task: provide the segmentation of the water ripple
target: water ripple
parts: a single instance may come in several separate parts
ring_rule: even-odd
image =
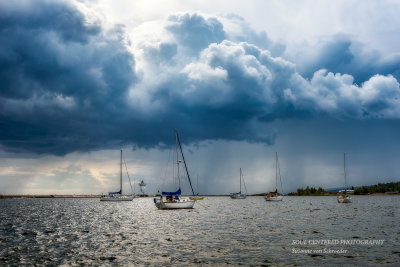
[[[336,203],[335,197],[287,197],[280,203],[268,203],[261,197],[249,197],[244,200],[233,200],[227,197],[209,197],[197,203],[195,209],[168,211],[156,209],[151,198],[142,198],[129,202],[101,202],[97,199],[0,199],[0,265],[137,265],[159,266],[164,265],[209,266],[240,265],[264,266],[269,265],[296,266],[299,262],[303,265],[317,265],[328,264],[345,265],[349,264],[384,265],[394,265],[400,260],[399,229],[398,225],[400,206],[398,196],[382,197],[361,196],[353,198],[353,203],[346,205]],[[293,249],[310,249],[309,245],[297,246],[292,245],[292,240],[320,240],[323,239],[385,239],[384,246],[349,246],[346,254],[330,253],[293,253]],[[341,247],[315,246],[311,249],[320,248],[341,249]]]

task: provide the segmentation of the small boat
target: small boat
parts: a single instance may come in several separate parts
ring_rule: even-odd
[[[282,201],[283,199],[283,195],[279,193],[278,192],[278,175],[282,188],[282,183],[281,178],[279,164],[278,155],[276,151],[275,164],[275,178],[276,182],[275,191],[271,192],[270,192],[265,196],[265,200],[268,201]]]
[[[174,132],[176,145],[176,158],[177,172],[177,176],[179,183],[179,187],[177,191],[173,192],[163,192],[154,199],[155,206],[159,209],[163,210],[176,209],[192,209],[197,199],[190,199],[190,197],[185,197],[181,196],[180,175],[179,168],[180,170],[180,165],[183,161],[187,177],[194,197],[194,192],[190,178],[188,170],[181,146],[179,136],[177,131],[175,128]]]
[[[242,176],[242,171],[240,167],[240,191],[237,193],[231,193],[230,196],[232,199],[244,199],[246,198],[246,194],[244,194],[241,192]],[[244,180],[243,178],[243,182],[244,184]]]
[[[120,190],[116,192],[109,192],[108,195],[103,195],[100,199],[100,201],[132,201],[134,197],[133,195],[123,195],[122,192],[122,150],[120,150]]]
[[[280,194],[276,191],[272,192],[270,192],[265,196],[265,200],[268,201],[282,201],[283,199],[283,195]]]
[[[346,160],[346,155],[344,152],[344,174],[345,184],[345,188],[344,192],[340,192],[337,198],[338,203],[351,203],[352,201],[351,197],[348,195],[347,194],[347,177]]]
[[[194,205],[196,200],[193,200],[188,197],[182,197],[181,194],[181,190],[180,188],[175,192],[162,192],[161,196],[154,198],[154,202],[156,207],[159,209],[163,210],[174,209],[192,209]]]
[[[338,203],[351,203],[352,201],[351,197],[349,195],[341,194],[339,195],[338,195],[337,199]]]

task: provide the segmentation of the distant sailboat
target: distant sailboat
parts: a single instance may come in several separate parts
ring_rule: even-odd
[[[174,130],[175,139],[176,145],[176,156],[177,172],[177,176],[179,183],[179,187],[177,191],[173,192],[161,192],[163,193],[154,199],[155,206],[159,209],[189,209],[193,208],[196,200],[188,197],[182,197],[181,194],[180,179],[180,175],[179,168],[180,170],[180,165],[183,161],[187,176],[194,197],[194,191],[192,185],[187,167],[185,160],[180,142],[179,136],[177,130]]]
[[[279,193],[278,192],[278,175],[281,184],[282,186],[282,184],[279,165],[278,156],[277,152],[276,151],[275,164],[275,171],[276,169],[275,176],[276,184],[274,192],[270,192],[265,196],[265,200],[268,201],[282,201],[283,197],[284,196]]]
[[[345,188],[344,193],[342,192],[341,191],[337,198],[338,203],[351,203],[352,201],[350,196],[348,195],[347,194],[347,177],[346,160],[346,155],[344,152],[344,170]]]
[[[244,199],[246,198],[246,194],[244,194],[241,192],[242,176],[242,171],[240,167],[240,191],[237,193],[231,193],[230,196],[232,199]],[[244,178],[243,181],[244,183]]]
[[[108,195],[105,195],[100,198],[100,201],[132,201],[134,197],[135,196],[129,195],[123,195],[122,192],[122,150],[120,150],[120,190],[116,192],[109,192]]]

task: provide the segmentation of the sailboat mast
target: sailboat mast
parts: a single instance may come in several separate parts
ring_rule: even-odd
[[[346,175],[347,177],[346,172],[346,155],[344,152],[344,171],[345,185],[345,189],[347,192],[347,178]]]
[[[238,193],[241,193],[241,184],[242,172],[240,167],[240,192]]]
[[[122,148],[120,151],[120,193],[122,196]]]
[[[278,171],[278,156],[276,151],[276,162],[275,163],[276,167],[275,165],[276,169],[276,191],[277,189],[277,185]]]
[[[179,160],[178,145],[178,139],[177,134],[175,134],[176,148],[176,156],[177,172],[177,176],[179,187],[180,189],[181,187],[181,183],[179,175],[180,175],[179,168],[179,162],[180,164]]]

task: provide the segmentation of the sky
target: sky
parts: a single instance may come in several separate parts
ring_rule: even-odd
[[[147,182],[146,193],[154,193],[160,190],[173,190],[174,184],[168,172],[174,145],[173,129],[178,130],[195,191],[201,194],[228,194],[239,190],[239,168],[242,168],[248,193],[264,193],[275,189],[275,153],[278,152],[283,191],[287,193],[306,186],[333,188],[344,186],[343,156],[346,152],[348,186],[358,186],[400,180],[399,158],[400,110],[400,3],[396,1],[166,1],[64,1],[0,1],[0,194],[98,194],[119,189],[119,149],[123,149],[128,172],[136,191],[138,180]],[[129,181],[124,178],[124,191],[130,192]],[[187,183],[182,186],[185,193],[190,193]]]

